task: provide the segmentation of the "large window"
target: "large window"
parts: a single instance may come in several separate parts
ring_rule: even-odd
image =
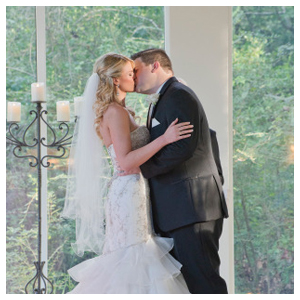
[[[7,145],[6,157],[7,177],[6,181],[7,197],[6,196],[7,222],[6,267],[7,293],[24,293],[25,284],[32,278],[35,272],[35,268],[32,262],[37,260],[37,229],[36,214],[37,210],[36,191],[37,181],[36,170],[30,167],[27,159],[16,159],[12,153],[13,146]],[[35,21],[35,7],[6,7],[6,36],[7,40],[6,57],[6,101],[16,101],[22,103],[22,117],[24,121],[26,115],[29,116],[29,110],[33,108],[30,104],[30,86],[32,82],[36,82],[36,54]],[[20,137],[25,128],[25,124],[20,123]]]
[[[133,53],[147,48],[154,47],[164,48],[164,7],[70,7],[46,7],[45,12],[46,20],[46,49],[47,99],[48,121],[50,125],[58,130],[56,120],[56,102],[60,100],[69,100],[73,105],[73,98],[82,95],[87,80],[91,73],[95,60],[100,56],[108,52],[117,52],[128,56]],[[37,185],[36,170],[29,170],[28,161],[14,158],[11,153],[11,149],[8,145],[7,152],[7,193],[7,293],[24,293],[24,285],[35,275],[33,261],[36,261],[37,226],[36,189]],[[75,241],[75,223],[70,220],[62,220],[60,216],[64,203],[67,169],[67,160],[49,159],[52,164],[48,169],[47,193],[48,219],[48,277],[54,284],[54,293],[66,293],[75,286],[67,273],[67,269],[83,260],[93,256],[89,252],[82,258],[77,257],[71,248],[71,243]],[[30,107],[30,84],[36,81],[35,32],[35,7],[7,7],[7,101],[22,101],[23,106]],[[129,94],[126,100],[126,104],[135,109],[141,123],[145,123],[148,106],[141,95]],[[29,111],[23,111],[22,116],[24,121]],[[55,154],[56,149],[48,149],[48,154]],[[51,143],[52,135],[48,132],[48,142]],[[75,122],[71,121],[69,126],[73,128]]]
[[[234,155],[233,159],[234,191],[235,293],[294,293],[293,207],[293,174],[294,170],[293,149],[293,111],[294,17],[293,7],[233,7],[233,105]],[[164,7],[65,7],[45,7],[47,100],[48,122],[57,130],[55,106],[58,100],[69,100],[73,105],[73,98],[82,94],[87,79],[91,74],[94,61],[101,55],[108,52],[115,52],[127,55],[149,47],[164,47]],[[37,169],[29,167],[29,160],[15,158],[12,153],[12,147],[7,145],[6,159],[7,165],[7,255],[7,294],[24,293],[24,285],[36,274],[33,262],[37,260]],[[60,219],[60,214],[63,208],[67,173],[67,160],[49,159],[52,164],[47,171],[47,205],[48,215],[42,218],[48,222],[48,241],[48,276],[54,284],[54,293],[65,293],[74,287],[74,283],[67,274],[67,270],[81,261],[94,255],[88,253],[81,259],[72,252],[71,245],[75,238],[75,225],[73,221]],[[36,38],[35,7],[6,7],[7,67],[7,101],[22,101],[22,121],[20,125],[21,134],[29,119],[30,101],[30,84],[36,81]],[[141,118],[141,123],[145,123],[147,108],[142,95],[128,94],[127,105],[133,107]],[[74,127],[73,116],[69,127]],[[55,154],[55,150],[48,150],[50,154]],[[51,132],[47,139],[51,143]]]
[[[294,262],[293,199],[294,147],[293,136],[294,67],[294,12],[293,7],[233,7],[233,97],[234,163],[233,176],[234,181],[235,278],[235,285],[236,293],[294,293]]]

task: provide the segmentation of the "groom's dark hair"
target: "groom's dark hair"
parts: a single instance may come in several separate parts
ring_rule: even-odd
[[[131,54],[131,59],[134,60],[138,58],[139,58],[147,65],[152,64],[156,61],[158,61],[163,69],[171,70],[173,74],[173,72],[171,60],[164,50],[157,48],[153,48],[145,50],[139,52],[132,55]]]

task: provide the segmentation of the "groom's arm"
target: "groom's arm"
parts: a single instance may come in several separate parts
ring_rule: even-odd
[[[191,158],[197,146],[200,130],[199,126],[201,115],[197,101],[193,96],[184,90],[177,90],[170,98],[169,104],[167,108],[167,119],[168,125],[177,118],[179,119],[178,123],[188,121],[194,126],[192,135],[188,138],[180,140],[174,143],[167,145],[140,167],[142,173],[145,178],[150,178],[170,171],[185,161]]]

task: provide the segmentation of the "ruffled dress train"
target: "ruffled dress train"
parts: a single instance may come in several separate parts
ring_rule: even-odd
[[[152,237],[146,242],[128,247],[124,249],[120,249],[106,255],[102,255],[93,259],[88,260],[70,269],[69,273],[73,279],[79,283],[71,293],[82,294],[177,294],[188,293],[186,285],[180,272],[181,264],[177,261],[168,253],[171,249],[173,245],[171,240],[159,237]]]

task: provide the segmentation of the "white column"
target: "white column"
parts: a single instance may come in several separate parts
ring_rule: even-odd
[[[45,19],[45,6],[36,6],[36,36],[37,58],[37,82],[44,82],[46,87],[46,42]],[[41,257],[42,261],[45,261],[45,265],[43,269],[44,274],[47,278],[48,258],[48,248],[47,211],[47,169],[43,167],[41,169],[42,180],[41,183],[41,216],[42,220],[41,229],[42,240],[41,245]],[[46,138],[45,143],[47,143],[47,126],[41,121],[41,136]],[[41,148],[41,157],[47,155],[47,148],[43,146]],[[47,109],[46,103],[42,104],[43,109]],[[43,118],[47,121],[47,115],[43,114]],[[48,162],[44,159],[43,163],[45,164]]]
[[[206,112],[210,127],[216,131],[220,149],[221,159],[225,179],[224,190],[225,190],[230,217],[224,223],[224,228],[220,244],[221,268],[221,274],[228,284],[229,293],[234,293],[234,269],[233,198],[232,167],[232,87],[231,56],[232,52],[231,45],[232,38],[231,33],[232,28],[231,23],[231,7],[219,6],[210,7],[208,6],[173,6],[165,8],[165,47],[167,52],[172,60],[175,76],[180,77],[185,80],[198,96]]]

